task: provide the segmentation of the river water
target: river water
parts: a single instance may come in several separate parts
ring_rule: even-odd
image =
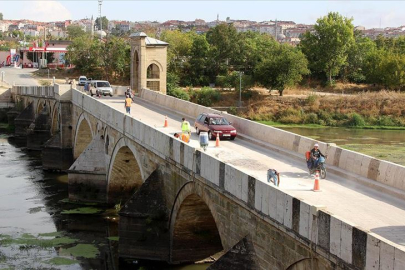
[[[281,129],[315,139],[323,142],[334,143],[338,146],[375,157],[379,159],[387,160],[405,166],[405,130],[382,130],[364,129],[342,128],[314,128],[282,127]]]
[[[21,142],[0,133],[0,269],[65,269],[69,270],[84,269],[170,269],[199,270],[206,269],[209,264],[178,266],[171,266],[144,261],[132,260],[124,262],[118,259],[118,216],[114,209],[101,209],[94,205],[76,205],[67,201],[68,196],[67,175],[46,172],[42,170],[40,152],[30,152],[25,147],[25,142]],[[70,214],[78,209],[87,214]],[[88,214],[93,211],[98,214]]]

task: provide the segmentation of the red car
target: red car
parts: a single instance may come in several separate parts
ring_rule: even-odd
[[[221,139],[228,138],[234,140],[237,135],[237,131],[236,130],[227,119],[222,116],[217,114],[213,114],[203,113],[198,116],[194,124],[197,134],[200,134],[200,132],[208,132],[208,136],[210,140],[215,140],[218,133]]]

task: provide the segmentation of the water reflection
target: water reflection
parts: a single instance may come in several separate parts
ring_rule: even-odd
[[[128,261],[119,261],[118,254],[118,217],[112,209],[101,209],[103,213],[96,215],[67,215],[62,213],[83,206],[67,203],[68,193],[66,174],[49,173],[42,170],[40,152],[30,152],[25,147],[25,140],[20,140],[0,138],[0,245],[0,269],[27,269],[66,269],[70,270],[83,269],[140,269],[147,270],[158,269],[199,270],[206,269],[208,265],[171,266],[154,262],[132,260]]]

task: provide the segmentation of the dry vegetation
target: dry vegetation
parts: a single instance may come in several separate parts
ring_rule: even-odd
[[[268,91],[261,89],[252,91],[249,99],[243,97],[245,109],[237,113],[241,116],[249,119],[261,121],[272,121],[287,124],[315,124],[333,126],[405,126],[405,93],[391,91],[365,92],[360,92],[357,90],[357,94],[347,94],[348,92],[355,93],[356,89],[366,89],[365,86],[339,84],[333,92],[317,92],[310,89],[304,88],[291,89],[285,90],[283,97],[278,96],[276,92],[269,93]],[[235,106],[239,97],[238,91],[221,91],[222,97],[220,101],[213,105],[213,107],[227,107]],[[321,89],[324,91],[329,89]],[[243,96],[247,96],[246,92]]]

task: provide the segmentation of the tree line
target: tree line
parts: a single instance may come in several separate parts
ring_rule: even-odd
[[[318,19],[313,29],[302,35],[300,44],[295,47],[288,44],[281,44],[269,35],[256,32],[238,32],[232,24],[220,24],[203,34],[198,34],[194,31],[184,32],[179,30],[162,32],[157,38],[169,43],[168,52],[168,88],[169,92],[179,86],[207,86],[211,84],[225,88],[239,88],[240,78],[244,90],[256,85],[278,90],[282,93],[284,89],[301,82],[303,78],[313,78],[332,86],[336,80],[357,83],[375,84],[388,89],[402,90],[405,83],[405,37],[387,38],[380,36],[375,40],[362,36],[361,32],[355,30],[351,19],[342,16],[338,13],[332,12]],[[70,26],[68,33],[73,42],[69,49],[68,58],[82,73],[95,73],[106,78],[129,81],[130,49],[128,38],[110,35],[102,42],[96,38],[92,38],[81,30]]]

